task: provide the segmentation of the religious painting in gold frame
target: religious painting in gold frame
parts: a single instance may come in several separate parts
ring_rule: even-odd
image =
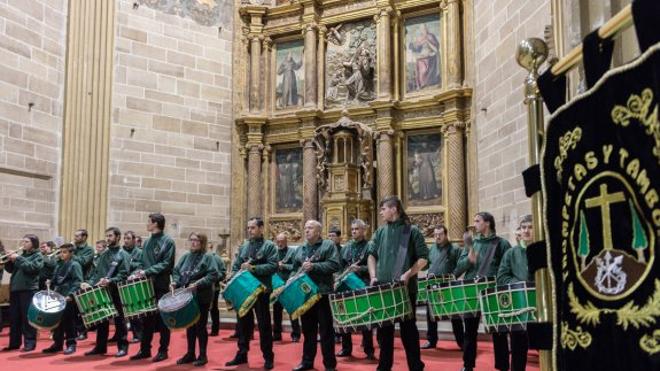
[[[405,136],[403,162],[403,181],[404,201],[407,207],[420,207],[425,208],[442,205],[443,200],[444,178],[445,171],[443,138],[439,128],[428,130],[406,131]]]
[[[302,148],[298,146],[291,145],[287,146],[279,146],[274,148],[272,171],[272,206],[275,214],[290,214],[302,212],[303,202],[302,192],[303,190],[303,177]]]
[[[443,51],[441,34],[442,30],[441,17],[439,12],[427,14],[412,14],[404,19],[402,30],[403,51],[404,89],[405,95],[409,95],[440,88],[442,81],[442,65]]]

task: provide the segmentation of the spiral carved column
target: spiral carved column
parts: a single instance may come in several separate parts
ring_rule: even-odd
[[[393,195],[395,191],[394,153],[393,142],[393,131],[380,132],[378,139],[378,160],[377,164],[378,168],[378,203],[386,196]]]
[[[262,214],[261,193],[262,195],[261,182],[262,153],[263,145],[254,144],[249,147],[248,158],[248,195],[247,204],[248,218],[255,217],[260,217]]]
[[[448,227],[450,239],[461,239],[466,226],[467,217],[466,214],[466,187],[465,164],[464,137],[464,129],[465,125],[461,123],[452,123],[443,127],[444,140],[447,147],[447,163],[449,163],[447,177],[447,189],[445,194],[450,196],[446,197],[447,201],[447,211],[445,216]]]
[[[317,164],[316,151],[312,140],[305,140],[303,143],[303,171],[304,175],[303,194],[303,222],[311,219],[318,220],[318,197]]]
[[[317,38],[316,31],[318,27],[313,22],[304,26],[303,32],[304,34],[304,41],[305,79],[305,86],[304,107],[312,107],[317,105],[317,65],[316,61],[317,45]]]
[[[391,8],[382,8],[375,18],[377,22],[378,43],[378,47],[377,51],[378,55],[377,59],[378,67],[378,97],[381,98],[389,99],[391,94],[392,76],[390,65],[391,61],[391,23],[390,16]]]

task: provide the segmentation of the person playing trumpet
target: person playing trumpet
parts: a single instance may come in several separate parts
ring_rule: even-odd
[[[52,279],[54,270],[56,266],[58,258],[56,256],[58,252],[56,244],[52,241],[42,241],[39,247],[43,258],[43,267],[39,273],[39,290],[46,290],[46,281]]]
[[[128,277],[130,256],[123,250],[119,244],[121,233],[117,227],[111,227],[105,230],[107,249],[98,257],[97,263],[88,280],[80,285],[83,290],[94,286],[107,287],[116,309],[118,313],[114,320],[117,342],[118,351],[114,357],[124,357],[127,353],[128,347],[126,327],[121,304],[117,287],[117,283],[124,281]],[[84,354],[85,356],[98,355],[103,355],[107,353],[107,347],[109,331],[109,321],[105,321],[97,325],[97,333],[96,344],[94,348]]]
[[[187,346],[187,351],[184,356],[177,360],[178,365],[191,363],[198,367],[208,363],[207,354],[208,335],[206,327],[207,327],[209,309],[213,295],[213,285],[218,279],[218,272],[214,258],[207,253],[207,238],[205,234],[193,232],[189,235],[190,251],[182,256],[173,270],[171,286],[172,290],[186,287],[195,292],[194,299],[198,303],[200,314],[198,321],[186,330]],[[199,356],[195,357],[195,342],[199,341]]]

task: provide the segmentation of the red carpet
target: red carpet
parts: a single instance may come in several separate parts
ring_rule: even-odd
[[[22,370],[27,371],[115,370],[127,369],[148,371],[155,370],[170,370],[174,371],[204,369],[211,370],[243,370],[262,369],[263,361],[259,348],[258,340],[252,341],[248,365],[243,365],[237,368],[224,367],[224,363],[232,358],[236,351],[236,341],[228,338],[230,330],[222,330],[220,337],[209,337],[209,365],[199,368],[190,365],[178,366],[175,361],[185,353],[186,346],[185,333],[180,331],[173,333],[168,360],[155,364],[147,360],[132,362],[126,357],[117,359],[113,355],[116,351],[115,343],[110,345],[108,356],[86,357],[82,354],[93,347],[93,340],[89,339],[78,344],[78,351],[71,356],[42,354],[40,350],[51,345],[47,332],[41,332],[36,351],[30,353],[10,352],[0,352],[0,369],[4,371]],[[462,354],[453,341],[441,341],[437,350],[422,350],[422,358],[426,365],[426,370],[439,370],[458,371],[462,366]],[[302,351],[302,343],[291,343],[288,334],[284,334],[284,341],[275,343],[275,370],[289,370],[300,362]],[[377,361],[370,362],[363,359],[364,355],[359,346],[361,336],[354,336],[354,359],[338,358],[338,370],[354,371],[375,370]],[[492,343],[483,341],[479,345],[476,371],[493,371],[493,361]],[[393,370],[407,370],[404,353],[400,341],[395,340],[395,362]],[[527,370],[534,371],[539,369],[536,352],[530,352]],[[8,345],[8,331],[6,327],[0,336],[0,348]],[[315,365],[317,370],[323,370],[319,348]],[[136,354],[139,344],[130,344],[129,355]],[[157,349],[158,334],[154,338],[154,349]]]

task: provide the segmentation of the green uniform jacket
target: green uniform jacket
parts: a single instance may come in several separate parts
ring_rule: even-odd
[[[334,286],[334,273],[339,271],[341,266],[339,259],[339,255],[336,247],[332,241],[320,239],[316,244],[310,245],[307,241],[301,246],[296,249],[293,268],[296,272],[308,258],[313,263],[312,270],[307,273],[310,278],[317,284],[320,294],[327,294],[333,292]]]
[[[286,282],[290,276],[290,275],[293,270],[293,262],[295,255],[296,249],[289,247],[284,248],[286,249],[277,249],[277,262],[284,262],[280,268],[278,263],[278,269],[277,274]]]
[[[27,290],[38,290],[38,285],[39,273],[43,266],[43,257],[41,253],[35,250],[28,252],[24,252],[16,258],[15,262],[8,261],[5,266],[5,270],[9,273],[11,273],[10,282],[10,290],[13,292]]]
[[[51,287],[57,292],[64,296],[68,296],[71,295],[80,289],[80,285],[83,281],[82,269],[79,263],[71,259],[69,262],[59,261],[55,267]]]
[[[169,291],[170,279],[170,275],[174,266],[176,246],[174,240],[162,232],[151,234],[151,236],[143,243],[141,264],[146,276],[153,279],[154,285],[154,289],[157,293],[161,293]]]
[[[385,282],[398,281],[400,277],[394,277],[394,271],[401,238],[405,223],[400,219],[394,222],[386,224],[380,227],[374,234],[371,241],[371,248],[368,253],[377,260],[376,277],[379,282]],[[412,226],[407,255],[402,268],[402,273],[406,272],[419,259],[428,259],[428,249],[425,243],[424,237],[416,226]],[[408,291],[412,294],[417,293],[417,276],[410,278],[408,285]]]
[[[436,275],[453,274],[455,270],[459,256],[462,250],[453,244],[449,242],[443,246],[438,246],[438,244],[434,243],[429,250],[427,268],[429,269],[428,273]],[[435,272],[430,270],[437,260],[442,259],[445,255],[447,257],[435,268]]]
[[[89,244],[85,243],[84,245],[76,246],[74,252],[73,260],[78,262],[82,268],[84,277],[88,278],[91,273],[93,269],[93,262],[95,254],[95,250]]]
[[[52,279],[55,268],[59,260],[60,259],[54,256],[52,257],[44,256],[42,253],[43,262],[43,266],[39,273],[39,289],[43,290],[46,289],[45,281],[49,279]]]
[[[342,248],[340,261],[341,265],[341,269],[344,270],[349,266],[357,262],[359,267],[356,273],[368,286],[370,279],[367,263],[368,257],[367,253],[369,248],[369,241],[365,240],[359,241],[351,240]]]
[[[135,246],[131,248],[124,246],[123,249],[128,253],[130,257],[129,272],[134,272],[138,270],[142,269],[142,249]]]
[[[177,287],[182,287],[196,284],[196,296],[198,301],[202,303],[208,303],[212,300],[213,294],[213,286],[218,278],[218,272],[216,263],[212,256],[202,251],[197,252],[188,252],[181,257],[172,272],[173,280]]]
[[[101,279],[107,276],[111,268],[113,261],[117,261],[118,264],[111,277],[107,277],[111,282],[115,284],[123,281],[127,278],[129,273],[130,255],[119,246],[115,245],[116,246],[109,246],[100,256],[97,260],[97,264],[87,281],[92,286],[96,285]]]
[[[458,260],[455,274],[457,277],[464,273],[465,273],[464,279],[472,279],[476,277],[483,258],[487,255],[488,250],[493,243],[497,243],[495,252],[491,261],[490,265],[486,271],[485,276],[488,277],[496,277],[504,253],[511,247],[508,241],[499,237],[492,233],[491,235],[486,237],[479,235],[473,240],[473,247],[478,254],[476,264],[471,264],[468,259],[469,248],[464,248]]]
[[[275,245],[272,241],[261,238],[253,238],[255,239],[246,240],[240,248],[232,267],[232,272],[234,273],[240,270],[241,265],[246,262],[251,258],[254,269],[251,273],[270,291],[272,284],[272,275],[277,271],[277,249]]]
[[[505,252],[497,274],[497,284],[502,285],[525,281],[534,281],[529,279],[527,257],[525,248],[519,245],[516,246],[511,248]]]
[[[217,278],[216,283],[218,283],[226,278],[226,267],[224,262],[220,256],[216,253],[211,252],[209,254],[213,259],[216,265],[217,274]]]

